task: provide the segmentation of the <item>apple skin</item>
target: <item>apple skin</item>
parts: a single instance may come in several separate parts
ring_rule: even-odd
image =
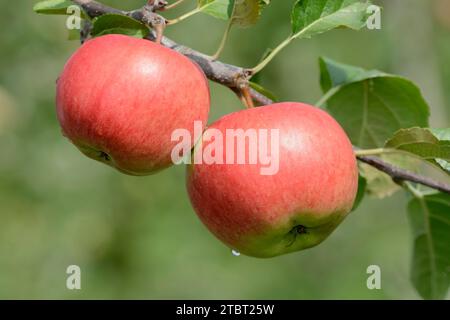
[[[144,175],[151,174],[172,165],[170,154],[175,142],[171,142],[171,135],[174,129],[185,128],[193,134],[193,125],[196,120],[206,125],[210,104],[210,95],[207,79],[199,67],[180,53],[149,41],[121,35],[106,35],[88,41],[77,50],[67,62],[57,82],[57,93],[56,97],[57,115],[64,135],[87,156],[116,168],[121,172],[132,175]]]
[[[225,129],[280,129],[279,170],[276,175],[260,175],[261,164],[192,164],[187,169],[187,189],[192,204],[199,218],[215,236],[231,248],[245,255],[264,258],[271,257],[312,247],[325,240],[351,210],[356,196],[358,184],[358,173],[356,160],[351,143],[341,126],[327,113],[315,107],[299,103],[286,102],[236,112],[223,117],[209,127],[220,130],[225,137]],[[194,153],[200,152],[198,145],[194,149]],[[210,143],[204,140],[203,149]],[[248,140],[246,150],[248,156]]]

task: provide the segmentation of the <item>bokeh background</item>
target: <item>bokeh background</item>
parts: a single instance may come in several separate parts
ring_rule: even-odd
[[[262,299],[419,299],[409,280],[412,238],[405,208],[407,198],[403,192],[384,200],[366,198],[364,202],[327,241],[314,249],[266,260],[232,255],[230,250],[213,237],[197,218],[189,203],[184,184],[184,167],[178,166],[146,178],[126,176],[83,156],[61,135],[55,115],[55,81],[66,60],[79,45],[77,41],[69,41],[64,16],[37,16],[32,10],[35,1],[0,1],[0,171],[0,298],[54,298],[197,299],[229,298]],[[450,126],[450,0],[390,0],[376,2],[384,7],[381,31],[357,31],[337,30],[312,39],[297,41],[278,56],[263,73],[262,83],[282,99],[315,103],[320,97],[317,59],[323,55],[339,61],[399,74],[410,78],[420,86],[432,110],[432,126],[440,127]],[[234,29],[222,59],[236,65],[253,66],[268,47],[273,47],[289,33],[289,13],[294,0],[273,0],[256,27],[243,30]],[[166,34],[179,42],[207,53],[214,53],[226,24],[208,16],[198,15],[167,29]],[[242,107],[235,96],[225,88],[212,84],[212,109],[210,121]],[[66,287],[66,267],[72,264],[80,265],[82,272],[82,290],[69,291]],[[366,268],[372,264],[380,265],[382,272],[382,290],[368,290]],[[134,9],[144,4],[144,0],[104,0],[105,3],[124,9]],[[194,6],[193,0],[179,8],[166,17],[176,17]]]

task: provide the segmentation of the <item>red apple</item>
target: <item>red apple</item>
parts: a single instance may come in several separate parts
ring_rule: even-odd
[[[271,257],[315,246],[325,239],[337,226],[351,210],[357,192],[358,176],[356,159],[350,141],[341,126],[327,113],[315,107],[304,104],[288,102],[235,112],[222,118],[210,126],[204,135],[202,145],[194,147],[194,158],[201,151],[204,156],[210,144],[218,138],[217,132],[221,132],[224,138],[228,129],[279,129],[279,143],[278,147],[279,165],[278,171],[271,175],[263,175],[261,170],[264,166],[260,158],[256,164],[231,164],[226,160],[227,148],[215,148],[219,155],[223,153],[223,162],[228,164],[208,163],[192,164],[187,170],[187,187],[191,202],[201,220],[213,234],[231,248],[249,256],[262,257]],[[249,159],[250,139],[246,139],[246,159]],[[211,129],[215,132],[215,139],[204,138]]]
[[[133,175],[144,175],[153,173],[171,165],[171,151],[176,142],[171,141],[171,134],[174,130],[183,128],[192,132],[194,121],[200,121],[205,125],[209,114],[210,98],[207,80],[199,67],[184,56],[170,49],[146,40],[120,35],[106,35],[87,42],[76,51],[66,64],[57,84],[57,94],[56,101],[58,118],[64,135],[68,138],[87,156],[112,166],[125,173]]]

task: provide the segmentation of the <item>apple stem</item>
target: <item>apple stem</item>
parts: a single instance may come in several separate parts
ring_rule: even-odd
[[[240,100],[242,104],[246,106],[247,102],[244,96],[241,91],[242,90],[236,90],[235,92],[238,97]]]
[[[156,33],[156,37],[155,41],[157,44],[161,44],[161,43],[166,25],[165,21],[162,19],[155,23],[153,23],[152,27],[153,27]]]
[[[92,23],[87,19],[83,19],[82,23],[82,27],[80,31],[80,40],[81,44],[84,44],[90,37],[91,32],[93,27]]]
[[[254,108],[255,106],[250,86],[249,85],[249,79],[253,73],[249,72],[243,72],[237,76],[235,80],[236,88],[238,90],[235,90],[239,97],[243,103],[247,108]]]
[[[243,85],[239,88],[242,94],[244,103],[247,108],[253,108],[255,107],[253,99],[250,93],[248,83],[245,85]]]

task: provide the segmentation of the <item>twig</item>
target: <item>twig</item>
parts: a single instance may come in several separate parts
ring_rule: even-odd
[[[184,2],[186,0],[177,0],[179,1],[175,1],[174,3],[169,4],[165,6],[165,10],[169,10],[178,6]]]
[[[185,20],[191,17],[192,16],[197,14],[201,12],[201,11],[200,7],[198,7],[194,9],[174,19],[172,19],[168,21],[168,25],[173,25],[180,22]]]
[[[249,69],[227,64],[217,60],[212,60],[209,56],[185,46],[179,44],[166,37],[163,36],[161,40],[162,45],[177,51],[198,64],[205,74],[207,78],[222,85],[226,86],[239,95],[241,92],[238,85],[242,84],[242,79],[249,79],[253,72]],[[396,182],[409,181],[421,184],[446,193],[450,194],[450,185],[432,180],[433,179],[416,174],[396,167],[376,157],[370,156],[358,156],[357,159],[387,174]],[[71,0],[76,4],[80,5],[87,14],[92,18],[100,16],[104,14],[111,13],[120,14],[132,17],[148,25],[150,19],[156,15],[161,18],[162,17],[149,10],[148,4],[140,9],[132,11],[124,11],[109,7],[93,0]],[[273,104],[272,100],[253,89],[249,87],[249,92],[252,98],[257,104],[262,105]],[[157,39],[156,31],[152,29],[147,39],[154,41]],[[261,70],[257,67],[256,71]]]
[[[233,4],[233,8],[232,10],[231,17],[228,22],[220,43],[218,48],[214,54],[211,57],[212,60],[217,60],[220,56],[224,49],[230,33],[234,20],[234,16],[236,8],[236,0]]]

